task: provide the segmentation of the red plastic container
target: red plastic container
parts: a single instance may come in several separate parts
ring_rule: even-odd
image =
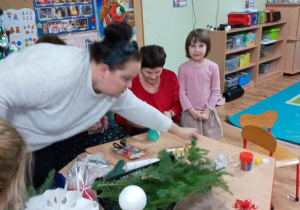
[[[240,155],[241,166],[241,170],[246,171],[251,171],[253,159],[253,154],[249,152],[241,152]]]
[[[228,15],[228,25],[239,25],[241,24],[245,26],[249,26],[252,25],[252,13],[231,13],[229,14]]]

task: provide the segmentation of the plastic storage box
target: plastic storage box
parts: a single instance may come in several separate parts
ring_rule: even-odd
[[[231,56],[233,57],[229,57],[226,59],[226,63],[225,66],[226,66],[225,70],[228,72],[235,70],[238,68],[239,60],[240,59],[239,56]]]
[[[241,71],[243,72],[239,72],[238,75],[239,75],[238,84],[239,85],[241,86],[246,85],[250,83],[251,76],[251,72],[249,71]]]
[[[271,63],[260,64],[259,67],[259,73],[266,74],[274,71],[275,69],[275,62],[269,62]]]
[[[228,25],[241,25],[248,26],[252,25],[252,13],[231,13],[229,14],[228,15]]]
[[[230,87],[234,86],[238,84],[239,76],[235,74],[231,74],[233,75],[229,75],[225,76],[225,89],[229,88]]]
[[[258,24],[262,24],[265,23],[266,13],[266,11],[259,11],[258,14],[259,12],[258,23]]]
[[[232,46],[232,39],[228,38],[227,37],[226,46],[226,50],[231,50]]]
[[[232,49],[236,49],[242,47],[243,47],[244,34],[237,34],[239,35],[227,36],[228,39],[232,39]]]
[[[249,47],[254,45],[255,35],[255,33],[249,33],[245,35],[244,34],[244,39],[243,46],[245,47]]]
[[[260,51],[261,51],[260,53],[261,57],[266,56],[268,56],[272,54],[273,49],[274,45],[273,44],[269,44],[267,45],[261,45],[261,47]]]
[[[265,40],[277,40],[278,34],[278,32],[281,30],[278,28],[275,28],[271,29],[267,29],[262,31],[262,39]]]
[[[247,54],[241,54],[240,57],[239,62],[239,66],[242,67],[248,65],[250,62],[250,53],[245,53]]]

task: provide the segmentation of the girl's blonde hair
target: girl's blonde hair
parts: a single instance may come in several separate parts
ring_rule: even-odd
[[[6,207],[9,207],[15,209],[23,209],[24,205],[24,200],[26,197],[26,182],[31,180],[31,168],[32,156],[28,149],[27,144],[14,127],[8,122],[0,118],[0,210]]]

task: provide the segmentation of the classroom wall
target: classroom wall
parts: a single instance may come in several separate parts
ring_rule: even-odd
[[[194,19],[193,18],[193,13],[192,2],[194,2],[194,6],[196,18],[195,28],[206,28],[207,24],[215,26],[221,23],[227,23],[227,14],[232,11],[242,11],[245,7],[245,0],[187,0],[187,7],[177,8],[173,8],[173,0],[142,0],[144,32],[144,45],[155,44],[163,46],[166,52],[167,56],[165,67],[177,73],[179,65],[185,61],[186,61],[184,46],[186,37],[193,28]],[[268,0],[256,0],[256,8],[261,9],[265,9],[265,4]],[[218,1],[219,3],[219,12],[217,16]]]
[[[0,3],[0,8],[5,9],[18,9],[27,8],[25,7],[33,9],[33,0],[1,0]]]

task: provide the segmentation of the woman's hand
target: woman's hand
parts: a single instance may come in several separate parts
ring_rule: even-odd
[[[109,125],[108,120],[107,116],[103,116],[100,120],[101,132],[102,134],[108,127],[108,123]]]
[[[167,111],[164,111],[163,114],[170,118],[171,120],[174,115],[173,111],[171,110]]]
[[[185,140],[193,140],[195,138],[199,140],[200,138],[199,132],[198,129],[194,128],[182,127],[177,126],[174,122],[169,130],[170,133],[172,133]]]
[[[100,129],[101,134],[102,133],[108,128],[108,120],[107,116],[103,116],[100,120],[96,122],[93,126],[87,129],[87,131],[91,132],[92,133],[98,133]]]

